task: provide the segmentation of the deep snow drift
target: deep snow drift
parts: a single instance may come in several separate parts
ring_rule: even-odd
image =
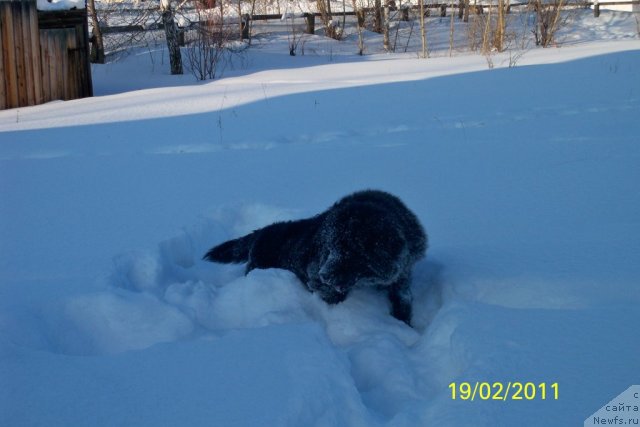
[[[640,144],[640,42],[626,41],[527,52],[517,67],[488,70],[484,58],[473,56],[419,60],[414,57],[364,58],[291,58],[262,51],[248,53],[248,67],[225,79],[189,86],[187,76],[174,87],[160,87],[171,78],[150,65],[148,53],[95,70],[96,87],[113,95],[0,112],[0,425],[210,426],[277,425],[360,426],[577,425],[640,378],[638,323],[640,319]],[[300,218],[322,211],[341,196],[362,188],[379,188],[396,194],[416,213],[430,234],[430,251],[414,270],[414,330],[388,315],[386,297],[363,290],[335,307],[304,290],[292,273],[276,270],[254,271],[244,277],[242,267],[210,264],[200,259],[210,246],[278,220]],[[464,381],[558,383],[559,398],[525,400],[452,400],[449,383]],[[157,88],[116,94],[121,75],[139,69],[132,81]],[[264,63],[278,63],[278,69],[263,70]]]

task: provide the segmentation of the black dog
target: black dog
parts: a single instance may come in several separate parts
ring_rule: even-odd
[[[240,238],[228,241],[213,248],[203,257],[210,261],[225,263],[240,263],[247,262],[246,273],[254,269],[280,268],[291,271],[313,292],[317,292],[323,300],[330,304],[342,302],[353,287],[370,286],[386,290],[391,304],[392,315],[410,325],[412,296],[410,288],[411,269],[414,263],[425,255],[427,247],[427,237],[417,217],[396,197],[385,192],[369,190],[355,193],[340,200],[326,211],[311,218],[294,221],[274,223]]]

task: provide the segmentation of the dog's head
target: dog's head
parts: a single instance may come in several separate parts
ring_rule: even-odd
[[[388,217],[378,212],[369,212],[365,214],[351,211],[335,218],[329,231],[326,235],[319,267],[318,276],[323,285],[340,295],[345,295],[353,288],[357,286],[387,286],[396,281],[400,273],[405,266],[406,241],[399,229]]]

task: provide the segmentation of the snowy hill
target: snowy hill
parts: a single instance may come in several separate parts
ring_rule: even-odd
[[[576,426],[630,385],[639,384],[640,256],[640,41],[589,41],[561,48],[530,50],[510,69],[507,58],[496,57],[494,70],[476,54],[422,59],[406,55],[288,57],[286,49],[250,48],[246,63],[218,80],[195,84],[191,76],[169,77],[160,50],[154,58],[148,51],[93,70],[98,97],[0,112],[0,426],[419,426]],[[254,271],[244,277],[242,267],[205,263],[200,257],[213,245],[278,220],[307,217],[321,211],[350,191],[374,187],[397,194],[419,217],[429,234],[430,250],[414,271],[414,330],[390,316],[385,296],[361,291],[335,307],[306,292],[291,273],[277,270]],[[451,382],[500,384],[532,383],[518,399],[465,399],[464,386],[452,400]]]

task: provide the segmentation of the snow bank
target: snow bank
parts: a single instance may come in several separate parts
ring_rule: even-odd
[[[232,216],[230,207],[223,208],[211,216],[220,220],[210,220],[171,239],[161,242],[156,250],[148,252],[132,251],[114,257],[112,272],[103,280],[108,289],[96,293],[71,297],[49,308],[49,316],[55,320],[55,327],[45,331],[47,340],[56,351],[65,354],[109,354],[147,348],[158,343],[181,340],[194,334],[213,333],[234,329],[257,328],[278,324],[317,323],[325,325],[328,337],[336,344],[345,346],[370,334],[388,334],[407,345],[415,343],[419,335],[387,316],[388,308],[386,298],[374,292],[359,291],[344,304],[329,307],[318,297],[307,292],[291,272],[276,270],[258,270],[245,277],[243,266],[232,266],[207,263],[200,259],[208,247],[226,238],[226,231],[253,229],[277,219],[289,217],[288,211],[253,204],[240,207]],[[432,317],[434,313],[425,313],[419,308],[415,317]],[[438,308],[430,304],[432,312]]]

